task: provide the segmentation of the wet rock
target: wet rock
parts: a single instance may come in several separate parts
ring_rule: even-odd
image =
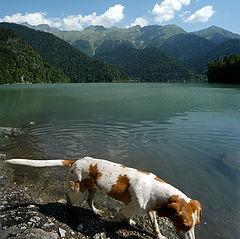
[[[222,160],[224,164],[230,168],[239,172],[240,172],[240,151],[238,151],[238,152],[226,154],[223,158]]]

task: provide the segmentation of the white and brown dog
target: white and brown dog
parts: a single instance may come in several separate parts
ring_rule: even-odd
[[[74,200],[82,201],[86,199],[91,209],[97,214],[102,214],[102,211],[96,209],[93,203],[94,196],[97,190],[100,190],[110,197],[123,202],[125,206],[118,215],[118,219],[124,219],[133,224],[132,218],[142,212],[147,212],[151,221],[158,239],[166,238],[160,232],[157,221],[156,216],[167,217],[173,222],[180,238],[191,239],[195,239],[194,229],[196,225],[200,223],[201,209],[200,203],[196,200],[192,200],[179,190],[162,180],[152,173],[146,172],[101,159],[97,159],[89,157],[85,157],[77,161],[59,160],[40,160],[14,159],[6,160],[7,163],[37,167],[56,166],[63,166],[70,167],[69,179],[68,183],[69,187],[68,202]]]

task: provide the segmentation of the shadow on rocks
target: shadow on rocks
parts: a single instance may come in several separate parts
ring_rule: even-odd
[[[131,226],[125,222],[118,222],[104,219],[94,214],[91,210],[79,207],[74,206],[70,206],[62,203],[50,203],[44,204],[28,203],[25,204],[21,204],[5,208],[5,211],[8,211],[16,209],[20,207],[24,207],[26,208],[30,205],[34,205],[40,213],[47,217],[56,219],[58,222],[63,223],[67,225],[74,231],[80,232],[84,236],[88,237],[93,238],[96,234],[104,232],[107,238],[115,238],[119,239],[126,238],[133,239],[142,238],[138,235],[143,234],[151,238],[155,236],[148,232],[143,230],[137,226]],[[118,234],[117,231],[121,231],[122,236]],[[130,233],[123,232],[128,230]]]

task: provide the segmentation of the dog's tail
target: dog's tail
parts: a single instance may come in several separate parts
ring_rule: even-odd
[[[64,160],[39,160],[21,159],[9,159],[11,160],[6,160],[5,163],[7,163],[17,165],[21,165],[35,167],[42,167],[59,166],[72,167],[72,166],[75,162],[76,161]]]

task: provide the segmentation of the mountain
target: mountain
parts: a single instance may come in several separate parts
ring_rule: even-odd
[[[105,28],[102,26],[92,26],[88,27],[81,31],[62,31],[47,27],[46,25],[40,25],[38,26],[33,26],[33,28],[38,30],[45,31],[49,32],[55,35],[71,44],[83,52],[91,56],[95,55],[96,51],[104,52],[103,51],[109,51],[113,49],[113,47],[117,47],[123,43],[130,45],[136,48],[142,49],[148,47],[159,47],[165,40],[174,35],[182,33],[182,34],[187,33],[181,28],[175,25],[168,25],[162,26],[156,25],[146,26],[144,27],[136,26],[128,28],[121,28],[115,27],[109,28]]]
[[[69,82],[70,80],[63,72],[57,69],[51,65],[45,60],[28,44],[13,31],[5,28],[0,27],[0,84],[9,83],[58,83]]]
[[[192,33],[195,34],[211,41],[217,44],[224,42],[225,40],[237,38],[238,39],[240,39],[240,35],[233,33],[224,29],[220,28],[216,26],[211,26],[211,27],[198,31]]]
[[[215,48],[216,46],[214,43],[206,39],[194,34],[179,34],[172,37],[171,37],[164,42],[160,48],[160,50],[161,50],[175,57],[186,65],[190,67],[196,71],[197,72],[201,72],[202,70],[198,64],[198,60],[203,56],[207,54]]]
[[[115,82],[130,80],[130,79],[126,74],[111,66],[110,65],[90,57],[81,52],[61,39],[49,33],[44,32],[31,29],[27,27],[21,25],[9,23],[0,23],[0,26],[14,30],[14,31],[33,47],[33,49],[39,53],[39,55],[45,59],[54,66],[59,69],[60,69],[70,78],[71,82]]]
[[[180,62],[175,59],[175,58],[170,56],[156,48],[150,48],[140,49],[130,48],[125,46],[121,46],[111,51],[106,52],[96,55],[97,58],[105,61],[115,66],[124,71],[128,74],[133,78],[139,81],[144,82],[181,82],[186,81],[197,80],[198,77],[189,69]]]
[[[240,55],[240,39],[230,39],[225,41],[220,44],[216,45],[211,51],[207,52],[198,58],[195,62],[195,68],[202,72],[203,72],[207,69],[207,65],[210,61],[211,62],[222,59],[226,56],[228,56],[232,54],[236,54]]]
[[[156,25],[152,25],[144,27],[141,30],[141,36],[136,39],[136,40],[141,48],[154,47],[160,47],[163,43],[165,41],[171,37],[178,34],[183,34],[188,33],[181,28],[176,25],[166,25],[162,26]]]

